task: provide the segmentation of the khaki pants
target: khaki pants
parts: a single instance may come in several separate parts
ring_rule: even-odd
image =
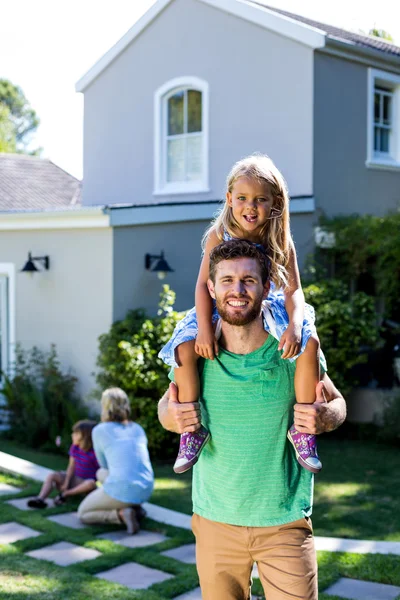
[[[118,514],[118,509],[129,507],[133,505],[122,502],[111,497],[104,492],[103,487],[99,487],[88,495],[81,503],[78,508],[78,516],[81,521],[86,524],[104,523],[121,524]],[[109,472],[105,469],[99,469],[96,474],[96,479],[103,484]]]
[[[305,518],[288,524],[271,527],[242,527],[213,522],[194,513],[192,520],[192,528],[196,538],[196,559],[203,600],[250,600],[250,595],[252,566],[256,561],[264,592],[268,600],[317,600],[317,567],[311,521]]]

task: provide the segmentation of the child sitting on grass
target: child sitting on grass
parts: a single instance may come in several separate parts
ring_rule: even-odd
[[[67,471],[60,471],[49,474],[44,482],[41,490],[39,496],[28,501],[28,507],[41,509],[47,507],[45,500],[50,494],[55,486],[59,492],[53,502],[57,506],[64,504],[69,496],[86,494],[96,489],[96,473],[99,467],[92,445],[92,431],[96,423],[88,420],[83,420],[74,424],[72,430],[72,444],[69,451],[69,460]]]

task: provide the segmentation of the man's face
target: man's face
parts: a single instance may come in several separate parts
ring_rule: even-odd
[[[262,301],[267,296],[269,289],[269,283],[262,284],[259,264],[255,259],[247,258],[240,258],[221,261],[216,267],[215,284],[208,279],[208,286],[211,296],[216,299],[217,309],[222,319],[231,325],[244,326],[256,319],[260,315]]]

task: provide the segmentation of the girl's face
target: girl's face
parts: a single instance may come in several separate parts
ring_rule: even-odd
[[[234,217],[244,231],[251,237],[256,238],[270,216],[274,200],[268,185],[264,183],[242,176],[237,179],[232,188],[232,192],[227,192],[226,200],[232,211]]]
[[[81,433],[78,431],[73,431],[71,435],[73,444],[79,446],[79,445],[83,438],[82,437]]]

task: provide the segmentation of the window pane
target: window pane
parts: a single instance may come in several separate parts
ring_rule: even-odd
[[[374,118],[375,122],[379,122],[380,104],[380,94],[376,93],[374,95]]]
[[[383,152],[388,153],[389,151],[389,130],[385,129],[381,129],[381,144],[380,151]]]
[[[375,126],[374,129],[374,150],[375,152],[379,152],[380,148],[380,141],[379,132],[379,128]]]
[[[167,135],[175,135],[184,133],[184,91],[180,91],[171,97],[168,101],[168,128]]]
[[[203,168],[202,159],[202,134],[197,136],[191,136],[187,138],[187,181],[198,181],[202,179]]]
[[[180,138],[178,139],[174,139],[168,140],[167,155],[167,182],[176,182],[185,180],[185,158],[184,154],[185,150],[185,138]]]
[[[390,125],[391,121],[391,107],[392,97],[390,96],[385,95],[383,98],[383,123],[386,125]]]
[[[202,131],[202,93],[198,91],[194,90],[188,90],[188,131],[189,133]]]

